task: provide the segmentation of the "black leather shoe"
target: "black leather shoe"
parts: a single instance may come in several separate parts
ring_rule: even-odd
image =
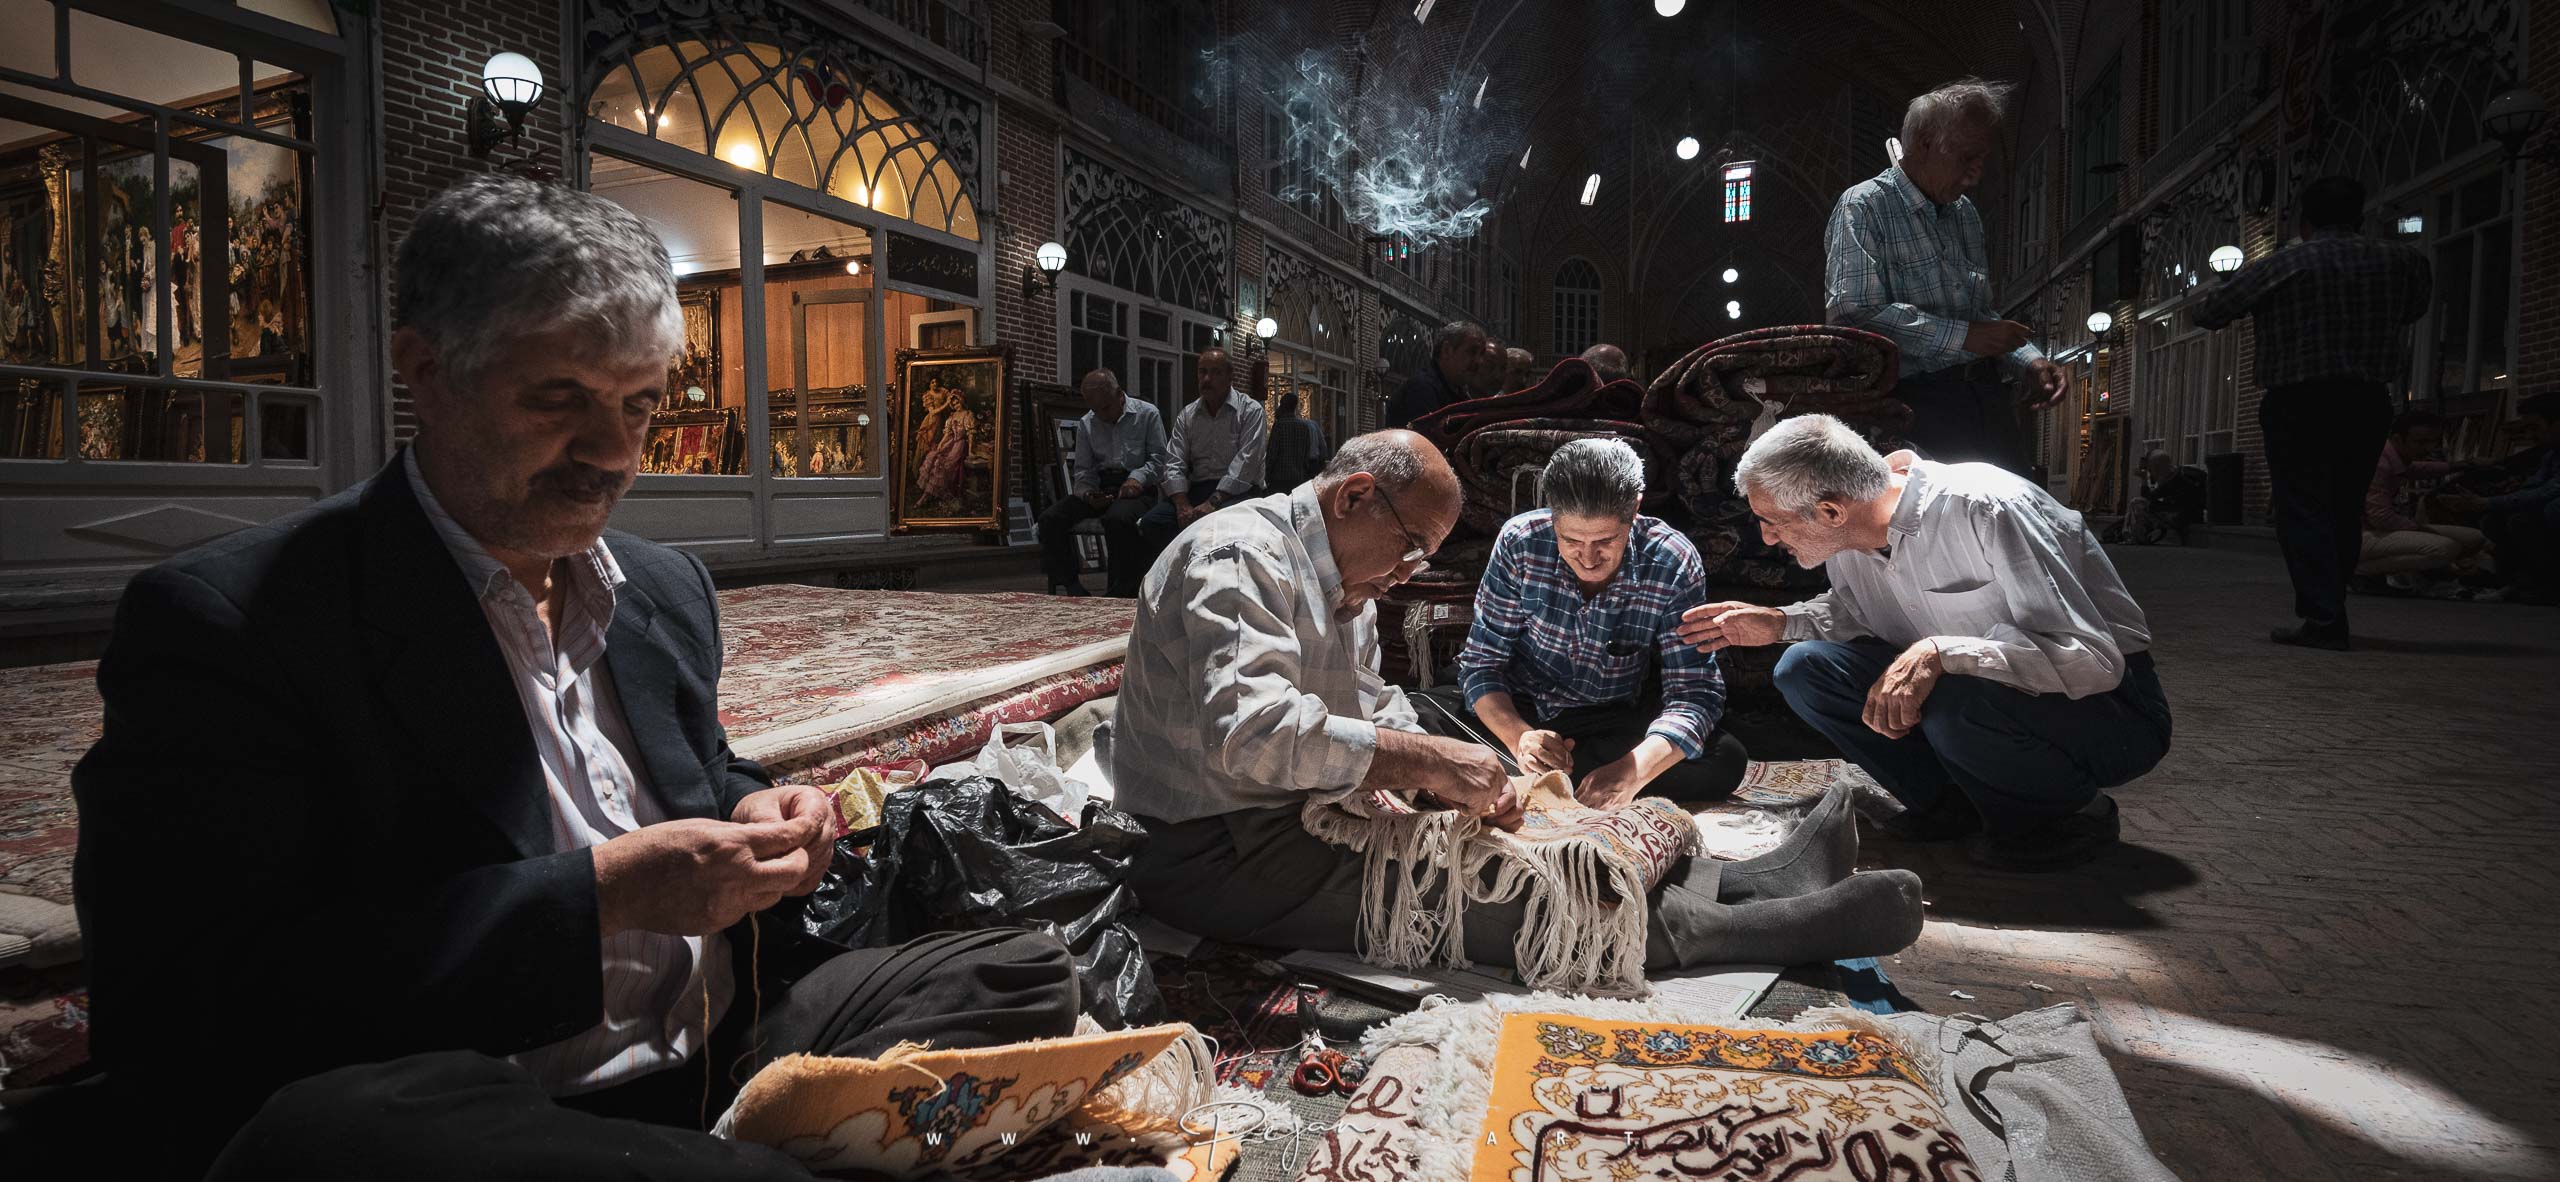
[[[2350,651],[2349,633],[2342,624],[2319,624],[2306,620],[2294,626],[2274,629],[2270,635],[2271,641],[2280,645],[2314,648],[2341,652]]]
[[[1981,833],[1982,824],[1979,814],[1961,790],[1951,785],[1943,789],[1939,800],[1925,812],[1908,809],[1891,817],[1876,819],[1875,823],[1893,837],[1905,842],[1927,844],[1953,841]]]
[[[2084,864],[2119,842],[2120,812],[2111,796],[2101,794],[2097,799],[2103,807],[2098,813],[2079,812],[2053,820],[2024,833],[2001,836],[1983,834],[1967,841],[1966,854],[1974,863],[2002,870],[2031,873],[2059,871]]]

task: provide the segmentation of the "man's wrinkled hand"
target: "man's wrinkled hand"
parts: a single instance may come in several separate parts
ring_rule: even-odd
[[[1867,727],[1893,740],[1905,737],[1920,724],[1926,700],[1943,672],[1941,656],[1934,642],[1924,639],[1903,652],[1886,670],[1870,690],[1861,716]]]
[[[1142,496],[1146,488],[1136,480],[1128,480],[1123,482],[1117,493],[1118,499],[1134,499]]]
[[[1534,729],[1522,732],[1514,752],[1524,772],[1534,775],[1549,771],[1570,772],[1573,764],[1572,755],[1575,743],[1550,730]]]
[[[786,893],[792,896],[805,895],[818,887],[830,865],[839,823],[832,798],[821,789],[807,785],[783,785],[757,791],[742,799],[733,811],[732,820],[744,824],[779,821],[796,821],[813,814],[821,823],[807,847],[811,867],[795,889]]]
[[[1492,750],[1476,743],[1442,739],[1435,744],[1443,758],[1429,788],[1436,797],[1460,810],[1479,817],[1498,817],[1517,809],[1519,801],[1507,770]]]
[[[1676,634],[1682,642],[1693,645],[1701,652],[1712,653],[1728,647],[1754,647],[1777,643],[1784,639],[1786,619],[1783,610],[1738,602],[1728,601],[1702,605],[1684,611]]]
[[[832,809],[825,817],[813,814],[747,824],[703,818],[681,819],[643,827],[592,847],[601,935],[638,930],[685,936],[701,936],[719,932],[751,913],[768,909],[798,889],[810,870],[809,849],[822,831],[832,835]]]
[[[2047,358],[2038,358],[2030,363],[2029,376],[2036,396],[2028,401],[2029,409],[2040,409],[2054,405],[2062,398],[2068,387],[2068,373],[2059,365]]]
[[[1576,797],[1584,806],[1605,811],[1622,807],[1634,801],[1646,784],[1631,756],[1613,761],[1596,769],[1576,787]]]

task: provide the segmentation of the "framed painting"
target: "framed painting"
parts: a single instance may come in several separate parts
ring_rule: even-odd
[[[1009,348],[945,350],[900,350],[896,360],[898,380],[891,399],[893,418],[894,532],[922,529],[1000,530],[1004,527]]]
[[[664,406],[687,409],[700,409],[717,403],[721,372],[719,288],[705,286],[679,289],[678,295],[683,327],[683,348],[670,366]]]
[[[718,411],[686,411],[661,412],[653,418],[644,449],[642,472],[665,474],[724,474],[730,421]]]

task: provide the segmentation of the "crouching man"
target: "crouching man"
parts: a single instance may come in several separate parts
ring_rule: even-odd
[[[1797,641],[1776,665],[1775,682],[1792,709],[1903,802],[1907,810],[1889,829],[1910,840],[1968,839],[1974,861],[2009,870],[2054,870],[2085,862],[2118,839],[2116,802],[2103,792],[2149,771],[2169,749],[2171,714],[2151,659],[2145,617],[2080,517],[2034,485],[1991,464],[1935,464],[1906,451],[1883,457],[1834,417],[1809,415],[1781,423],[1749,447],[1734,476],[1769,543],[1786,547],[1803,567],[1824,566],[1832,590],[1784,609],[1718,602],[1685,612],[1681,635],[1704,650]]]

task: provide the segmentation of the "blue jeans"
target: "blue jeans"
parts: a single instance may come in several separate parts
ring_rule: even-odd
[[[2148,652],[2129,655],[2123,681],[2111,692],[2074,700],[2059,694],[2032,694],[1979,677],[1948,675],[1939,679],[1925,703],[1920,727],[1901,739],[1889,739],[1863,724],[1866,695],[1902,650],[1881,640],[1862,638],[1846,642],[1797,642],[1782,655],[1775,668],[1775,684],[1794,711],[1914,812],[1936,809],[1950,786],[1965,794],[1994,835],[2018,833],[2081,809],[2102,790],[2126,783],[2151,769],[2167,751],[2172,731],[2169,708]]]

